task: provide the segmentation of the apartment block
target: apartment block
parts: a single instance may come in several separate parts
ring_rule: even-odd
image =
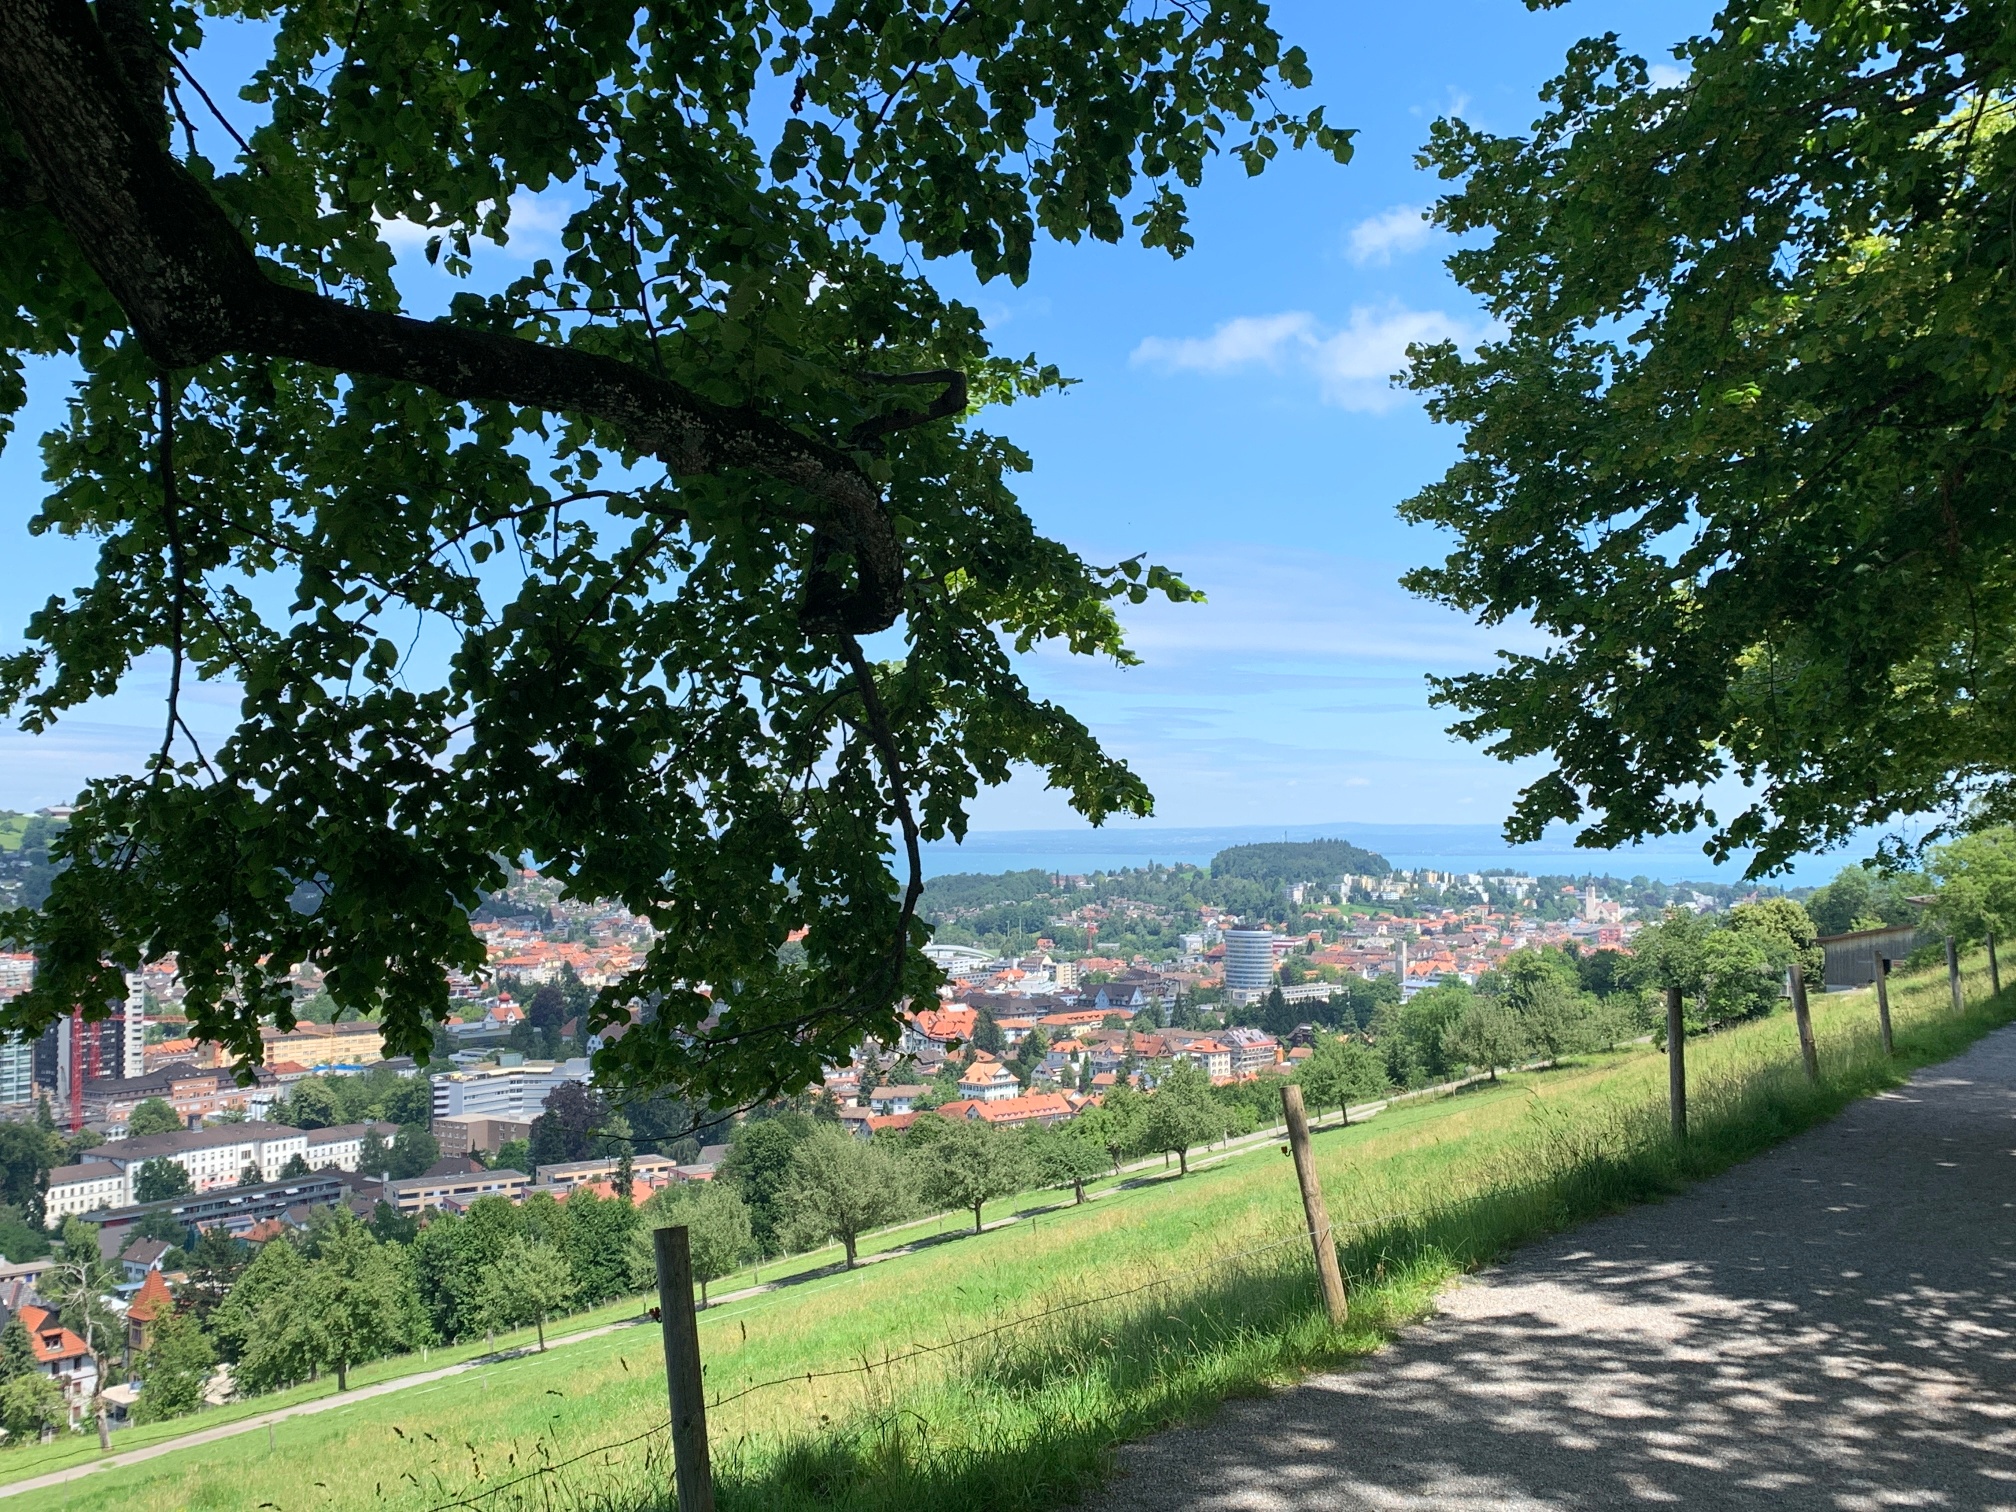
[[[587,1083],[591,1073],[587,1057],[576,1057],[562,1062],[526,1061],[510,1065],[484,1066],[438,1076],[433,1080],[433,1116],[435,1120],[471,1114],[529,1120],[541,1113],[550,1094],[567,1081]]]

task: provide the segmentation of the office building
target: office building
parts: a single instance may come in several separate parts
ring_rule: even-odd
[[[494,1155],[509,1141],[530,1138],[531,1120],[476,1114],[458,1114],[437,1116],[432,1122],[432,1130],[443,1156],[466,1156],[474,1152]]]
[[[35,1098],[34,1079],[34,1043],[10,1036],[0,1037],[0,1106],[32,1104]]]
[[[1232,929],[1223,932],[1225,985],[1228,991],[1265,992],[1273,983],[1273,933],[1264,930]]]
[[[587,1057],[576,1057],[563,1062],[527,1061],[507,1065],[485,1066],[438,1076],[433,1080],[432,1116],[437,1119],[473,1114],[529,1120],[540,1115],[550,1094],[565,1082],[588,1083],[592,1071]]]

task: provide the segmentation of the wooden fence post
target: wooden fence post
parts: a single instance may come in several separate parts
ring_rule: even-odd
[[[1953,937],[1947,937],[1945,945],[1952,1009],[1956,1014],[1964,1012],[1964,1002],[1959,971],[1957,943]]]
[[[1991,992],[1999,997],[2001,990],[1998,958],[1995,937],[1991,930],[1986,935],[1985,940],[1991,979]]]
[[[1887,985],[1890,963],[1879,951],[1875,956],[1876,972],[1875,981],[1881,1039],[1886,1056],[1894,1055],[1894,1051]]]
[[[653,1230],[664,1354],[666,1361],[678,1512],[715,1512],[688,1232],[684,1225]]]
[[[1684,1006],[1682,990],[1677,987],[1667,987],[1666,993],[1667,1029],[1669,1070],[1669,1096],[1672,1136],[1677,1141],[1683,1141],[1687,1136]]]
[[[1287,1131],[1314,1252],[1316,1269],[1326,1309],[1333,1327],[1342,1327],[1348,1320],[1348,1303],[1327,1209],[1314,1166],[1308,1124],[1300,1086],[1286,1082],[1280,1088]]]
[[[1794,959],[1790,968],[1790,984],[1792,1001],[1805,1073],[1809,1083],[1817,1084],[1819,1076],[1815,1043],[1802,963]]]

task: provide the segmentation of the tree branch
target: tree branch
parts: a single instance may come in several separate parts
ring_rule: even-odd
[[[895,974],[891,987],[900,984],[902,963],[908,951],[910,927],[923,891],[919,827],[912,807],[908,780],[888,713],[863,650],[851,635],[842,639],[842,648],[861,696],[870,736],[884,769],[905,842],[907,869],[907,882],[892,950]]]
[[[593,417],[616,428],[637,451],[659,458],[677,474],[747,471],[800,490],[812,505],[798,519],[851,557],[856,580],[843,590],[829,571],[802,611],[809,629],[871,633],[895,622],[903,607],[902,550],[878,489],[846,452],[754,412],[722,405],[616,359],[483,331],[366,309],[270,277],[225,211],[169,153],[157,103],[135,98],[85,0],[0,0],[0,106],[20,134],[45,198],[128,318],[143,349],[165,367],[190,367],[227,355],[279,359],[419,385],[461,402],[497,402]]]
[[[179,706],[185,647],[184,601],[186,565],[180,533],[173,454],[175,401],[170,378],[165,372],[158,377],[159,411],[158,442],[158,466],[162,498],[164,530],[169,545],[171,588],[169,607],[171,668],[163,743],[155,763],[156,776],[167,775],[175,730],[181,721]]]
[[[865,372],[858,375],[867,382],[891,385],[943,385],[943,392],[923,410],[899,410],[861,422],[850,433],[850,439],[857,447],[891,433],[964,413],[969,401],[966,374],[952,368],[897,374]]]

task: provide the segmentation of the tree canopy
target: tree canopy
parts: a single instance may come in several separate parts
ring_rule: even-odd
[[[1499,325],[1470,355],[1447,343],[1416,350],[1410,382],[1463,437],[1460,459],[1403,511],[1457,537],[1445,563],[1410,574],[1410,587],[1492,624],[1528,617],[1550,640],[1487,671],[1441,679],[1436,697],[1464,716],[1453,729],[1509,761],[1545,755],[1553,766],[1523,790],[1507,832],[1522,841],[1563,820],[1598,847],[1706,825],[1714,854],[1754,846],[1753,873],[1906,815],[1934,814],[1939,828],[1996,819],[2016,808],[2016,700],[2009,695],[2016,633],[2005,377],[2016,351],[2010,90],[2016,59],[2007,7],[1938,0],[1883,7],[1792,0],[1730,7],[1675,53],[1682,75],[1670,83],[1607,37],[1576,45],[1529,134],[1499,135],[1455,120],[1437,124],[1426,158],[1455,187],[1433,214],[1466,242],[1448,264]],[[1711,784],[1742,779],[1734,809],[1717,807]]]
[[[144,1099],[133,1110],[128,1119],[127,1130],[129,1136],[134,1137],[181,1131],[185,1126],[182,1118],[166,1100],[157,1096]]]
[[[1384,875],[1392,869],[1383,856],[1341,839],[1320,839],[1303,842],[1270,842],[1231,846],[1214,854],[1211,864],[1211,876],[1238,878],[1281,885],[1312,881],[1335,882],[1344,874]]]
[[[2003,827],[1963,838],[1934,851],[1930,870],[1940,883],[1934,915],[1952,934],[1976,940],[1991,932],[2006,939],[2016,930],[2016,834]]]
[[[40,732],[159,653],[172,669],[159,755],[144,772],[93,781],[64,830],[47,908],[0,921],[42,964],[34,987],[0,1009],[0,1028],[32,1035],[72,1005],[122,997],[122,970],[174,954],[192,1032],[256,1061],[261,1023],[294,1024],[293,967],[313,961],[339,1010],[379,1015],[390,1053],[427,1054],[453,972],[485,964],[468,915],[526,857],[576,896],[619,899],[659,931],[645,959],[600,994],[583,1032],[618,1022],[638,997],[657,1011],[600,1055],[606,1084],[680,1085],[727,1105],[801,1087],[938,978],[919,950],[920,841],[961,833],[975,791],[1030,763],[1090,818],[1149,810],[1147,788],[1071,715],[1028,691],[1009,658],[1038,643],[1127,658],[1113,603],[1192,592],[1160,566],[1091,563],[1037,534],[1007,485],[1029,459],[973,422],[980,409],[1057,389],[1055,369],[992,351],[976,310],[940,294],[924,270],[953,257],[982,278],[1026,276],[1038,238],[1189,246],[1185,194],[1215,155],[1257,172],[1287,143],[1349,156],[1349,134],[1276,98],[1310,83],[1258,0],[1143,8],[1121,0],[1033,8],[1013,0],[789,0],[598,9],[531,0],[509,7],[143,0],[19,0],[0,15],[0,420],[20,412],[33,380],[74,387],[66,420],[43,444],[50,489],[30,527],[98,537],[97,578],[49,601],[0,670],[0,713]],[[269,46],[240,96],[255,123],[241,144],[200,106],[206,29],[225,19]],[[236,732],[200,750],[178,703],[197,678],[243,692]],[[456,290],[439,311],[417,310],[394,247],[411,238]],[[533,209],[563,220],[558,254],[498,270]]]

